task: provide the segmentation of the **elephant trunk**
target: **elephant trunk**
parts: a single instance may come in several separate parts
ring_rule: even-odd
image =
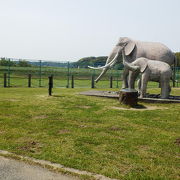
[[[128,63],[126,60],[124,49],[122,50],[123,64],[125,67],[126,68],[129,70],[133,71],[137,71],[141,69],[139,68],[141,67],[133,65],[132,63]]]

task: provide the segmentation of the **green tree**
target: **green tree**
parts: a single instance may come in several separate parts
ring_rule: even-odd
[[[10,60],[10,59],[4,57],[0,59],[0,66],[16,66],[16,62]]]
[[[180,68],[180,52],[176,52],[175,54],[177,59],[177,66],[179,66]]]
[[[18,66],[23,67],[31,67],[31,64],[28,62],[24,60],[19,60],[18,65]]]

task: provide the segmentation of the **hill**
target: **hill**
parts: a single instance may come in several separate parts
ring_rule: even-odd
[[[89,66],[96,66],[96,67],[105,65],[107,57],[108,56],[103,56],[95,57],[91,56],[93,57],[85,57],[81,59],[76,62],[73,63],[74,67],[80,67],[87,68]]]

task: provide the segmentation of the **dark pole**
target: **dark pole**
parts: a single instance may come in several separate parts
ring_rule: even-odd
[[[71,87],[74,88],[74,75],[72,75],[71,78]]]
[[[31,74],[28,74],[28,87],[31,87]]]
[[[176,74],[176,63],[174,63],[173,70],[173,87],[175,87]]]
[[[55,76],[51,75],[52,79],[52,89],[53,87],[53,77]]]
[[[41,77],[42,73],[41,75],[42,71],[42,61],[40,59],[39,64],[39,87],[41,87]]]
[[[69,65],[70,67],[69,60],[67,65],[68,65],[67,69],[68,67],[68,71],[67,74],[68,72],[67,77],[67,86],[65,87],[69,88],[69,77],[70,73],[70,69]]]
[[[7,87],[7,75],[8,74],[4,73],[4,87]]]
[[[8,61],[8,87],[10,87],[10,58]]]
[[[117,71],[117,81],[116,88],[118,88],[118,68]]]
[[[49,86],[48,91],[50,97],[52,94],[52,87],[53,85],[52,76],[47,77],[49,78]]]
[[[94,85],[94,75],[92,75],[91,84],[91,88],[92,88],[96,87]]]
[[[113,86],[113,77],[111,75],[110,80],[110,88],[114,87]]]

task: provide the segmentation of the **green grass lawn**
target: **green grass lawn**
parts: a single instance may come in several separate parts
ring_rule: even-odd
[[[143,103],[144,106],[156,106],[162,109],[147,110],[143,111],[117,109],[121,106],[117,100],[79,95],[78,93],[89,89],[71,89],[59,88],[53,89],[53,97],[47,97],[47,88],[0,88],[0,149],[9,151],[18,154],[51,161],[65,165],[65,166],[102,174],[108,177],[127,180],[128,179],[158,179],[179,179],[179,166],[180,162],[178,158],[180,151],[180,144],[177,142],[180,137],[180,104],[150,104]],[[180,95],[180,89],[177,88],[172,90],[172,94]],[[153,93],[159,93],[160,89],[150,89],[149,91]]]

